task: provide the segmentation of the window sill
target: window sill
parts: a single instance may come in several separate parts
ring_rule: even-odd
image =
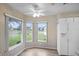
[[[22,44],[22,42],[18,44],[11,47],[9,47],[9,51],[10,51],[16,48]]]

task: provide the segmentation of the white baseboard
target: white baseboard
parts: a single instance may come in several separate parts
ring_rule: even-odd
[[[55,48],[43,47],[28,47],[25,49],[36,48],[40,48],[47,49],[56,50],[57,52],[57,49]]]

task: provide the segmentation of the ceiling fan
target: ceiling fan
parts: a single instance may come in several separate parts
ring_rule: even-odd
[[[44,12],[43,14],[44,10],[41,10],[38,4],[32,4],[32,8],[31,9],[33,13],[33,17],[37,17],[44,16]]]

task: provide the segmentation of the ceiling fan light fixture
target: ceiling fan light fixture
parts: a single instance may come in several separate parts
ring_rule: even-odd
[[[36,17],[40,18],[38,17],[43,16],[45,15],[42,13],[34,13],[33,15],[34,19]]]
[[[34,13],[33,16],[34,18],[37,17],[37,13]]]

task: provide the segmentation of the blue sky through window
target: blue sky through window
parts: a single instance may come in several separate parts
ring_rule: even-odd
[[[9,25],[10,26],[12,26],[14,28],[18,28],[20,26],[19,23],[14,22],[10,22]]]
[[[26,26],[32,29],[32,22],[28,22],[27,24],[26,22]]]
[[[38,28],[42,27],[41,28],[47,27],[47,23],[38,23]],[[32,22],[28,22],[27,24],[26,22],[26,26],[30,28],[32,28]]]
[[[21,22],[20,21],[16,21],[12,19],[10,20],[9,21],[9,22],[8,26],[12,28],[19,28],[20,25],[21,27]]]
[[[47,27],[47,24],[45,23],[38,23],[38,28],[42,27],[41,28]]]

